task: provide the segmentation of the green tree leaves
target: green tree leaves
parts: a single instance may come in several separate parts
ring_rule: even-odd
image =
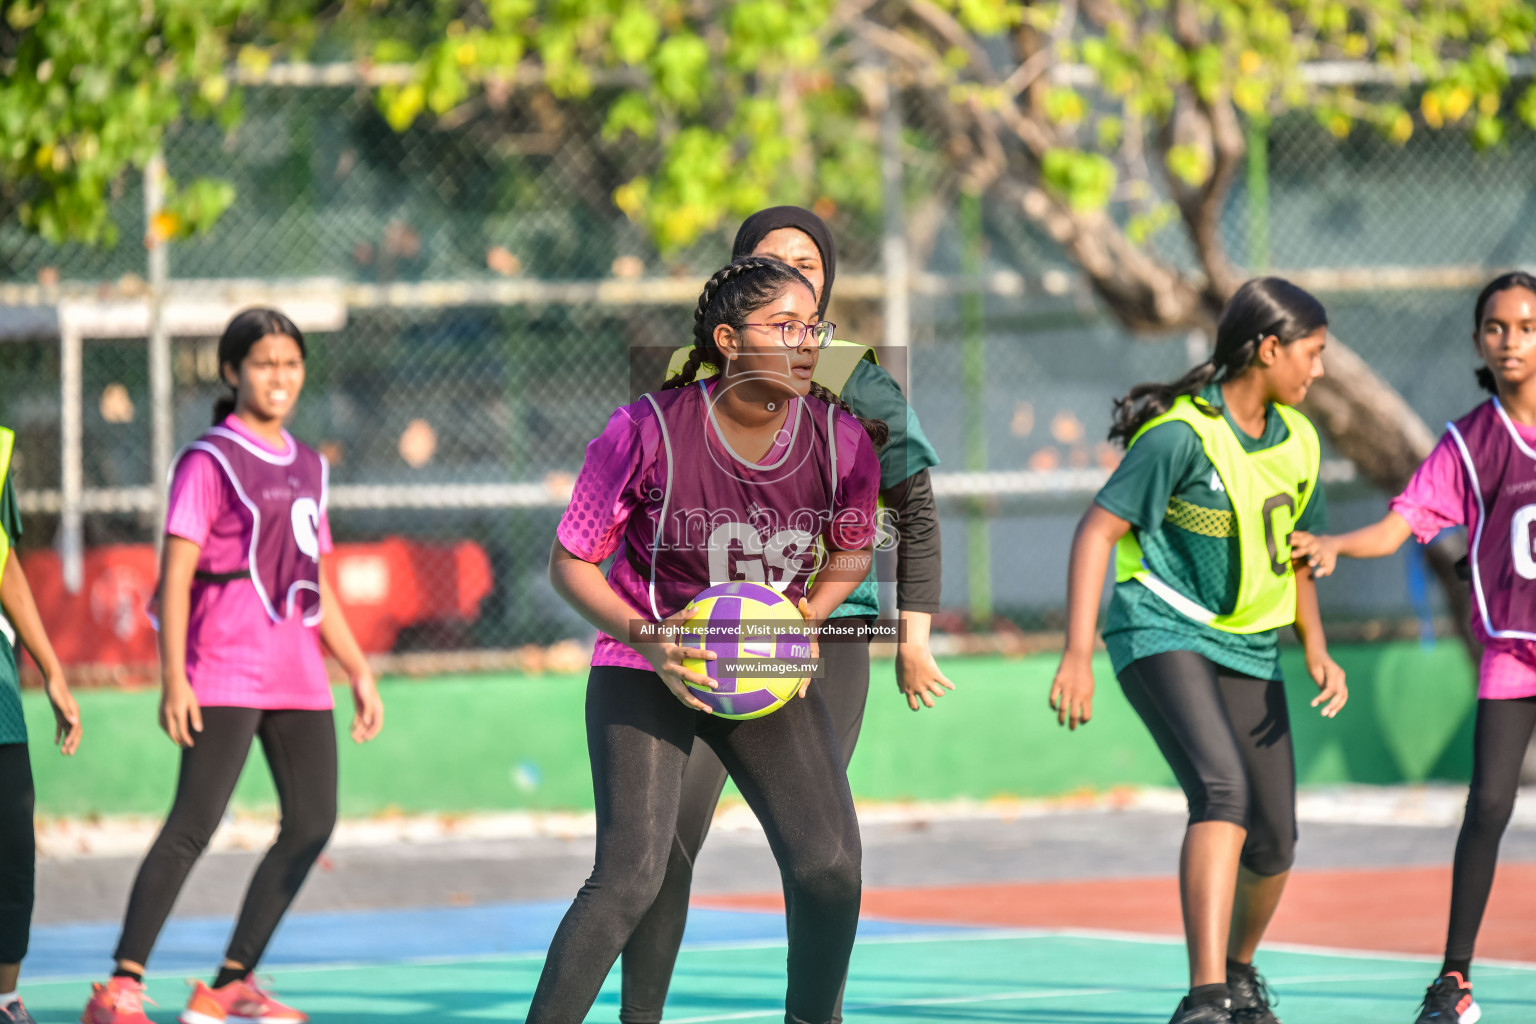
[[[14,52],[0,72],[0,186],[11,192],[23,223],[56,244],[70,239],[102,244],[115,241],[115,231],[106,214],[106,196],[111,183],[129,166],[142,165],[157,146],[166,127],[192,105],[212,117],[237,108],[238,96],[227,76],[227,27],[262,7],[258,0],[48,0],[15,0],[4,7],[5,26],[17,34]],[[195,187],[196,222],[203,223],[216,203],[213,189]]]
[[[1180,117],[1194,104],[1209,118],[1224,107],[1261,120],[1304,109],[1340,137],[1365,124],[1401,144],[1419,130],[1465,130],[1479,147],[1498,146],[1516,120],[1536,128],[1536,87],[1513,75],[1514,60],[1532,55],[1536,7],[1527,0],[1213,0],[1104,0],[1090,5],[1060,0],[909,0],[855,7],[819,0],[346,0],[322,7],[285,0],[0,0],[15,45],[0,74],[0,179],[28,226],[54,240],[112,241],[104,196],[124,170],[142,163],[180,116],[235,122],[243,110],[237,78],[317,50],[410,69],[408,77],[376,89],[378,108],[396,131],[459,109],[486,90],[543,88],[560,101],[599,104],[606,143],[647,140],[657,152],[613,198],[620,209],[648,226],[663,249],[679,248],[750,204],[777,199],[873,205],[879,193],[869,69],[876,64],[965,118],[986,110],[1020,126],[1034,177],[1075,211],[1107,210],[1143,238],[1167,222],[1153,200],[1168,188],[1201,189],[1221,172],[1210,140],[1186,137]],[[230,201],[222,188],[192,184],[185,191],[182,225],[203,225]]]
[[[1117,172],[1113,163],[1102,154],[1066,149],[1051,149],[1045,153],[1041,163],[1042,179],[1049,189],[1066,200],[1075,211],[1086,212],[1103,209],[1108,203],[1115,187]]]

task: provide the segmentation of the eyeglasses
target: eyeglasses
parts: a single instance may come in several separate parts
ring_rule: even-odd
[[[808,334],[814,338],[817,348],[824,349],[831,343],[836,327],[835,323],[823,320],[813,325],[794,320],[780,323],[747,323],[743,326],[774,328],[779,330],[782,343],[789,348],[797,348],[801,346]]]

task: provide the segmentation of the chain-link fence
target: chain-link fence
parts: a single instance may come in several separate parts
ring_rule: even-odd
[[[248,91],[245,117],[233,131],[185,123],[167,137],[164,156],[172,177],[221,176],[236,184],[237,202],[208,235],[171,246],[167,303],[194,302],[208,294],[327,295],[343,314],[309,338],[308,381],[291,429],[332,460],[332,532],[360,560],[342,585],[389,620],[370,640],[376,651],[506,650],[587,633],[544,582],[548,547],[586,443],[632,394],[631,353],[687,342],[697,283],[729,256],[727,229],[665,258],[613,205],[612,192],[645,163],[645,154],[604,142],[592,108],[528,99],[485,118],[394,133],[361,89],[260,87]],[[1059,624],[1070,529],[1117,454],[1104,443],[1112,398],[1140,380],[1171,378],[1205,355],[1203,338],[1134,339],[1106,317],[1060,253],[1014,208],[985,196],[975,210],[938,165],[921,123],[904,132],[906,238],[911,268],[908,373],[912,404],[944,462],[934,473],[944,515],[946,622],[1005,620],[1034,629]],[[1268,144],[1267,253],[1249,235],[1255,212],[1240,185],[1226,212],[1230,251],[1287,270],[1420,268],[1409,276],[1344,274],[1316,281],[1337,332],[1395,386],[1433,427],[1476,401],[1469,336],[1474,269],[1536,262],[1533,138],[1515,133],[1498,150],[1478,153],[1457,133],[1422,133],[1400,148],[1363,131],[1340,141],[1306,118],[1274,124]],[[50,245],[0,222],[0,421],[16,429],[27,553],[48,556],[74,507],[84,543],[80,615],[130,599],[95,596],[110,551],[149,551],[156,535],[152,386],[144,336],[82,338],[79,365],[79,488],[69,487],[68,347],[49,308],[144,293],[144,212],[140,181],[128,175],[112,205],[123,243],[111,249]],[[839,243],[838,295],[832,311],[843,337],[876,343],[885,336],[879,203],[867,209],[826,209]],[[1341,618],[1403,620],[1431,610],[1412,554],[1388,562],[1350,565],[1326,585],[1325,601]],[[206,427],[218,377],[211,325],[173,336],[171,418],[177,445]],[[1327,490],[1335,528],[1378,516],[1383,499],[1332,463]],[[70,553],[34,570],[65,573]]]

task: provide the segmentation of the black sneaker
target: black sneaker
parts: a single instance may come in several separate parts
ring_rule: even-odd
[[[1282,1024],[1270,1008],[1279,1001],[1268,989],[1266,981],[1253,965],[1239,965],[1229,962],[1227,982],[1231,997],[1231,1017],[1235,1024]]]
[[[1472,986],[1458,972],[1451,972],[1435,980],[1427,991],[1415,1024],[1474,1024],[1481,1018],[1481,1009],[1472,997]]]
[[[1205,1005],[1194,1007],[1189,1006],[1187,997],[1182,999],[1169,1024],[1233,1024],[1234,1018],[1227,1006]]]
[[[38,1024],[26,1009],[19,998],[6,1006],[0,1008],[0,1021],[4,1024]]]

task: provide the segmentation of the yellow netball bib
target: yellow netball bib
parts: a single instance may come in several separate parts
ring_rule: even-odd
[[[14,447],[15,435],[13,431],[7,428],[0,427],[0,485],[2,487],[9,471]],[[0,528],[0,575],[3,575],[11,546],[11,539],[3,528]]]
[[[1316,489],[1320,462],[1320,446],[1315,428],[1301,413],[1285,405],[1273,405],[1289,431],[1286,441],[1261,451],[1246,452],[1224,415],[1207,415],[1201,408],[1214,411],[1205,401],[1181,395],[1170,410],[1146,423],[1131,440],[1132,446],[1149,428],[1173,420],[1185,422],[1197,433],[1205,453],[1215,467],[1233,508],[1240,556],[1240,583],[1233,611],[1222,615],[1199,604],[1150,572],[1135,534],[1127,532],[1117,546],[1116,581],[1137,580],[1181,613],[1201,623],[1227,632],[1243,634],[1265,632],[1295,621],[1296,583],[1291,561],[1290,535]]]

